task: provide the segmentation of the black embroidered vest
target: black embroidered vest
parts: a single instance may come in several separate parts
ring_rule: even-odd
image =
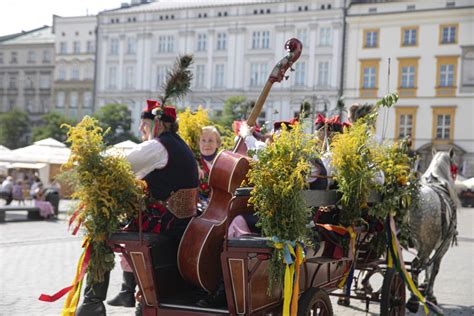
[[[166,132],[157,137],[164,146],[168,153],[168,164],[163,168],[154,170],[144,177],[149,189],[151,196],[156,199],[164,201],[170,196],[171,192],[175,192],[180,189],[198,188],[198,174],[197,165],[193,153],[184,141],[176,133]]]

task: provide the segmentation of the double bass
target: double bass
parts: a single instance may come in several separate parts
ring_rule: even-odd
[[[178,251],[178,264],[179,270],[184,279],[210,292],[215,291],[222,276],[220,260],[226,230],[228,207],[233,193],[241,184],[246,177],[249,167],[249,159],[246,146],[242,138],[239,138],[233,150],[220,152],[216,158],[210,172],[209,181],[212,192],[208,206],[201,216],[191,219],[183,235]],[[289,53],[277,63],[273,69],[247,120],[248,126],[254,126],[273,84],[288,78],[285,74],[301,55],[302,44],[298,39],[292,38],[285,43],[285,48]]]

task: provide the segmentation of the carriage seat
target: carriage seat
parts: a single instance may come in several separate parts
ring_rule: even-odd
[[[263,237],[254,235],[245,235],[237,237],[228,239],[228,247],[241,248],[267,248],[272,247],[272,241],[268,238]]]

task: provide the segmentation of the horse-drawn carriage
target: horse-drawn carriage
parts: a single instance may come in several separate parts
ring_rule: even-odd
[[[409,289],[425,304],[424,298],[410,279],[396,237],[396,230],[390,215],[385,222],[375,222],[376,227],[369,225],[343,227],[336,223],[319,219],[312,223],[329,234],[318,234],[323,237],[311,247],[307,247],[305,257],[298,269],[300,258],[296,255],[295,278],[284,276],[293,286],[290,290],[281,286],[270,286],[268,267],[278,243],[274,239],[251,235],[233,238],[227,237],[229,225],[236,216],[256,212],[249,203],[250,190],[240,187],[250,168],[245,144],[240,138],[233,152],[225,151],[217,156],[209,178],[213,193],[207,209],[199,216],[192,218],[179,244],[165,236],[142,233],[140,225],[138,233],[114,233],[106,242],[116,252],[122,253],[132,268],[139,287],[143,315],[269,315],[288,314],[290,303],[294,313],[297,300],[298,315],[332,315],[332,307],[329,295],[341,296],[341,303],[347,303],[350,298],[360,299],[366,302],[367,311],[370,302],[380,302],[380,315],[404,315],[406,303],[406,282],[410,283]],[[439,268],[439,263],[455,233],[455,208],[449,202],[451,194],[449,168],[450,158],[447,152],[435,158],[427,173],[426,182],[433,181],[432,188],[421,188],[420,195],[423,204],[416,215],[411,216],[418,253],[417,262],[406,264],[415,270],[415,283],[417,273],[428,265],[434,265],[431,274],[427,279],[426,295],[432,296],[433,283]],[[298,40],[292,39],[285,44],[289,54],[275,66],[247,121],[250,126],[254,125],[273,83],[281,81],[286,72],[299,57],[302,46]],[[336,191],[304,191],[306,206],[316,209],[331,209],[337,213],[340,197]],[[216,291],[220,287],[225,289],[225,301],[222,306],[204,307],[196,303],[205,296]],[[386,255],[374,251],[370,242],[374,238],[387,233]],[[374,276],[382,276],[383,280],[377,288],[370,282]],[[420,221],[421,216],[431,221],[428,226]],[[346,291],[341,294],[334,293],[344,286]],[[411,302],[418,307],[418,301],[412,295]],[[426,228],[436,233],[428,237]],[[376,196],[372,201],[367,202],[378,203]],[[434,249],[436,254],[430,258],[430,254]]]
[[[283,288],[276,287],[268,294],[268,263],[274,247],[271,239],[251,235],[225,239],[222,246],[213,250],[220,256],[220,269],[213,271],[206,271],[215,279],[223,278],[227,303],[220,307],[204,308],[196,304],[205,292],[201,291],[192,283],[184,280],[179,270],[178,263],[183,261],[176,256],[187,254],[178,250],[178,245],[162,235],[124,232],[112,235],[108,243],[115,251],[123,254],[132,267],[140,290],[143,315],[218,315],[222,314],[239,315],[280,315],[283,302]],[[349,276],[352,267],[361,271],[366,271],[364,280],[360,282],[361,287],[350,297],[364,300],[381,302],[380,315],[403,315],[405,308],[405,284],[394,268],[388,269],[384,260],[374,256],[366,246],[372,234],[368,232],[366,226],[354,227],[354,253],[348,250],[339,258],[333,257],[334,247],[338,246],[333,240],[323,238],[316,249],[306,249],[306,257],[301,267],[299,282],[299,292],[298,315],[332,315],[332,306],[328,295],[347,296],[335,293]],[[248,204],[249,188],[238,188],[229,203],[227,224],[236,216],[254,211]],[[335,191],[308,191],[304,193],[308,206],[316,207],[336,205],[340,196]],[[384,278],[382,288],[373,290],[369,284],[369,279],[376,274],[382,274]],[[327,229],[331,229],[329,224],[315,223],[326,225]]]

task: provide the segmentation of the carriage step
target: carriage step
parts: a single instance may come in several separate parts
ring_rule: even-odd
[[[186,310],[209,312],[223,314],[229,314],[229,310],[224,308],[207,308],[199,307],[195,305],[191,305],[171,304],[161,303],[160,306],[162,308],[168,308]]]

